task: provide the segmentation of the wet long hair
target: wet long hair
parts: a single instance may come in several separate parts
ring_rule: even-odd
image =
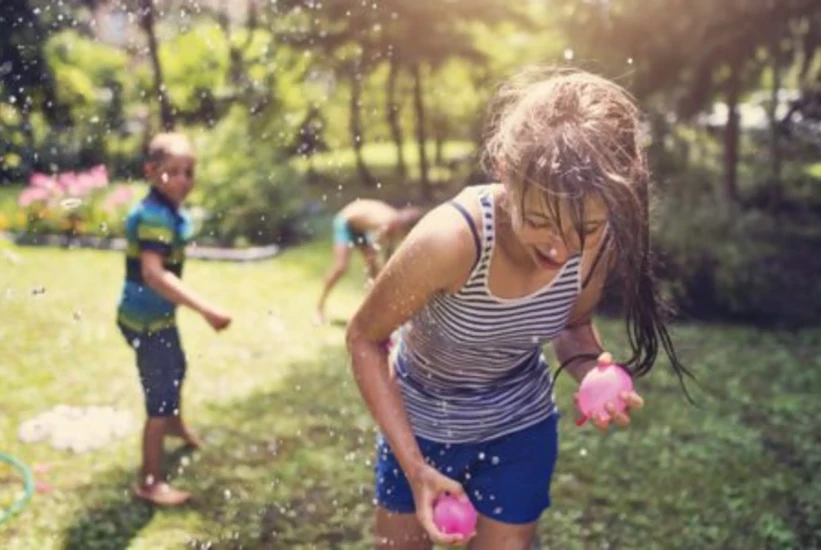
[[[680,381],[691,375],[678,359],[665,323],[670,311],[660,298],[654,276],[650,234],[651,181],[642,140],[641,114],[631,95],[617,83],[581,70],[528,68],[501,86],[490,105],[485,132],[483,159],[487,168],[504,182],[507,192],[507,208],[514,226],[521,226],[525,202],[535,195],[545,204],[557,227],[563,227],[560,211],[570,212],[583,249],[585,205],[591,196],[598,197],[607,208],[607,224],[593,269],[611,269],[607,276],[616,275],[620,282],[627,335],[633,356],[624,364],[633,375],[640,376],[650,371],[662,346]]]

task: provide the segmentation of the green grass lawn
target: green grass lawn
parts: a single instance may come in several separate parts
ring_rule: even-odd
[[[76,455],[17,440],[19,423],[59,403],[74,405],[110,404],[142,417],[141,396],[132,357],[112,321],[124,265],[118,253],[15,248],[19,264],[0,254],[0,381],[0,449],[51,469],[37,477],[55,486],[50,494],[37,494],[24,512],[0,528],[0,549],[238,548],[317,549],[368,548],[372,493],[373,423],[361,403],[349,372],[341,323],[357,306],[364,278],[358,266],[331,298],[330,313],[339,323],[316,329],[309,319],[326,261],[327,241],[285,252],[281,257],[251,265],[188,262],[186,281],[235,312],[232,330],[216,337],[199,318],[183,311],[180,322],[191,365],[184,393],[186,415],[205,437],[208,447],[192,455],[169,443],[169,465],[178,484],[196,494],[190,505],[176,511],[155,510],[130,498],[129,488],[139,463],[138,434],[90,454]],[[674,332],[683,357],[720,399],[695,391],[701,409],[689,406],[663,365],[639,386],[648,403],[629,430],[605,435],[572,424],[570,379],[560,378],[558,393],[563,410],[562,449],[553,485],[554,508],[545,515],[540,530],[543,546],[560,549],[638,548],[809,548],[821,546],[821,402],[821,331],[788,334],[719,326],[681,326]],[[615,352],[624,352],[618,324],[603,320],[601,328]],[[0,464],[0,504],[16,490],[9,470]]]

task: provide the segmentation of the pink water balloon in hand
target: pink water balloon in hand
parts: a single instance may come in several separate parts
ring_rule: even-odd
[[[621,395],[626,392],[632,392],[634,387],[632,379],[627,371],[620,365],[613,363],[611,354],[602,354],[596,367],[587,373],[583,379],[575,398],[576,406],[582,416],[575,423],[581,427],[588,419],[600,417],[607,420],[610,416],[605,407],[609,402],[617,412],[623,412],[628,407]]]
[[[468,537],[475,533],[477,520],[477,513],[470,501],[466,496],[456,497],[448,495],[438,497],[434,504],[433,519],[435,524],[440,531],[446,534],[457,534]]]

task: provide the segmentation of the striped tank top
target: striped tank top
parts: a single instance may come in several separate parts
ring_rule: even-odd
[[[540,348],[564,329],[580,291],[581,255],[572,256],[548,285],[525,297],[510,299],[500,298],[491,294],[488,283],[489,271],[495,248],[495,214],[493,197],[489,186],[478,187],[478,199],[481,210],[481,223],[478,229],[472,217],[459,204],[451,203],[460,210],[472,229],[477,245],[477,260],[465,285],[456,293],[438,293],[400,331],[394,365],[408,415],[415,434],[426,439],[447,443],[481,442],[518,431],[540,422],[557,411],[552,390],[552,377]]]

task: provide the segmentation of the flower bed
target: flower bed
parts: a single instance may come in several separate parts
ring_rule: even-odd
[[[90,248],[106,250],[121,250],[125,249],[124,224],[128,209],[141,198],[140,185],[130,184],[110,185],[107,171],[104,166],[98,166],[83,172],[65,172],[51,176],[39,173],[32,174],[28,185],[18,195],[18,212],[10,219],[0,219],[0,231],[17,244],[25,246],[48,246],[70,248]],[[212,244],[205,239],[188,247],[187,255],[192,258],[209,260],[242,261],[260,260],[275,256],[280,250],[279,245],[235,248],[201,245]],[[207,215],[201,208],[196,208],[191,211],[196,222],[201,222]]]

